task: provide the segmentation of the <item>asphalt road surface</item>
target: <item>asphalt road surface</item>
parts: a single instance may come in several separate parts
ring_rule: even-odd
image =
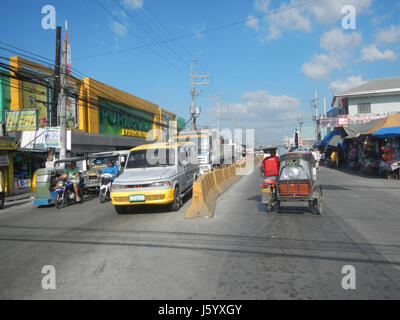
[[[59,211],[55,208],[34,208],[30,201],[13,204],[0,212],[0,299],[400,299],[400,182],[361,177],[324,168],[319,171],[318,182],[324,187],[325,205],[323,216],[314,215],[306,206],[288,204],[279,212],[267,213],[261,202],[259,170],[255,170],[252,175],[243,177],[219,199],[213,219],[185,220],[183,216],[190,204],[190,198],[178,213],[168,212],[163,208],[147,208],[124,215],[116,214],[110,202],[101,206],[97,198],[93,198],[80,205],[72,205]],[[56,290],[43,290],[41,269],[45,265],[53,265],[56,271]],[[355,268],[356,289],[342,289],[342,268],[349,264]]]

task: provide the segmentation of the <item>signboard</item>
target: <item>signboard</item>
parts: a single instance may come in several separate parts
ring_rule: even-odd
[[[23,110],[34,109],[38,109],[38,126],[47,126],[47,111],[48,97],[47,88],[39,84],[26,82],[24,80],[23,85]]]
[[[8,166],[9,164],[9,159],[8,152],[6,151],[2,151],[4,152],[0,152],[0,166]]]
[[[76,85],[72,83],[67,83],[67,89],[69,93],[70,94],[68,97],[67,95],[66,116],[66,128],[68,129],[72,129],[77,128],[77,103],[75,98],[71,96],[69,96],[72,94],[76,94],[77,90]],[[61,96],[59,96],[58,99],[58,114],[60,115]]]
[[[36,109],[34,110],[26,110],[10,111],[6,111],[6,131],[34,131],[38,130],[38,110]]]
[[[60,128],[58,127],[53,127],[49,128],[45,128],[45,144],[46,148],[59,148],[60,146]]]
[[[321,127],[341,127],[346,126],[350,124],[363,123],[367,123],[374,120],[385,118],[389,115],[385,114],[386,115],[379,114],[381,115],[373,114],[363,114],[359,115],[352,116],[344,115],[340,115],[337,117],[332,117],[322,118],[321,121]]]
[[[15,148],[15,141],[10,139],[11,138],[5,137],[0,137],[0,150],[14,150]]]

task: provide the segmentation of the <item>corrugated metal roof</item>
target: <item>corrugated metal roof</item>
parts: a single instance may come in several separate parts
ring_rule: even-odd
[[[350,95],[355,94],[367,93],[368,92],[373,93],[388,90],[394,90],[398,89],[399,93],[400,91],[400,78],[380,78],[382,79],[377,79],[366,82],[356,87],[338,94],[336,96]]]

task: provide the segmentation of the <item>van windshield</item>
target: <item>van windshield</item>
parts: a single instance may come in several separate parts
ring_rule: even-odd
[[[139,150],[130,152],[128,160],[126,165],[126,169],[139,168],[144,168],[162,166],[171,166],[175,165],[175,149],[169,149],[163,148],[165,149],[155,149]]]

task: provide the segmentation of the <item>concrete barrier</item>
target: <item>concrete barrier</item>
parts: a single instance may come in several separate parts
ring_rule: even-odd
[[[211,172],[201,176],[193,183],[193,192],[192,203],[185,215],[185,218],[189,219],[198,218],[212,218],[214,215],[216,201],[220,195],[226,191],[228,187],[238,181],[240,177],[236,175],[236,168],[243,168],[246,166],[246,162],[238,164],[234,164],[228,167],[225,167],[221,169],[217,169]]]

